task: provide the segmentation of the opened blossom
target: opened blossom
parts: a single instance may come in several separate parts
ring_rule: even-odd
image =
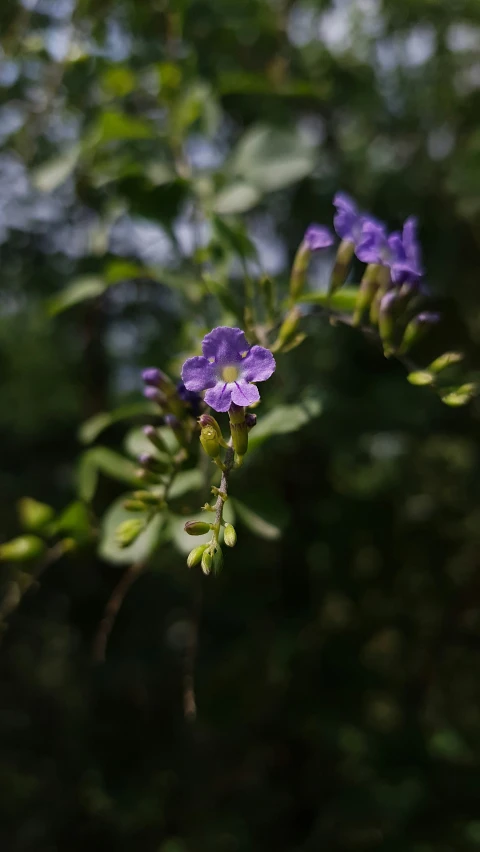
[[[402,234],[396,232],[392,233],[388,239],[390,254],[389,264],[391,271],[391,276],[393,283],[397,284],[410,283],[416,283],[423,274],[420,246],[417,237],[417,221],[415,217],[409,217],[404,224]]]
[[[259,401],[260,397],[258,389],[254,383],[267,380],[275,370],[275,359],[269,350],[258,345],[250,346],[243,331],[239,328],[217,327],[204,337],[202,344],[203,356],[192,357],[185,362],[182,369],[182,379],[187,390],[195,392],[206,390],[204,399],[207,405],[219,412],[227,412],[232,404],[244,407]]]
[[[310,251],[316,251],[331,246],[334,241],[334,237],[330,229],[324,226],[313,223],[306,230],[304,237],[304,242]]]

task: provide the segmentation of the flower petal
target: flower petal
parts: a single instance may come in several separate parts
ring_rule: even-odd
[[[196,356],[189,359],[183,364],[182,371],[182,379],[188,391],[200,391],[208,388],[212,388],[216,381],[213,365],[204,357],[200,356]]]
[[[210,388],[206,393],[204,398],[207,405],[208,405],[218,412],[226,412],[230,407],[232,399],[232,389],[236,386],[231,383],[217,382],[214,387]]]
[[[304,236],[304,240],[310,251],[314,251],[325,248],[332,245],[334,241],[333,234],[329,228],[315,224],[311,224],[307,229]]]
[[[216,363],[220,364],[233,365],[241,360],[241,354],[248,350],[250,347],[242,330],[238,328],[224,327],[217,327],[206,335],[202,343],[202,348],[204,355],[207,359],[214,359]]]
[[[255,381],[255,382],[267,380],[274,373],[276,366],[276,362],[271,352],[267,349],[261,346],[255,345],[249,351],[242,363],[242,379],[248,382]]]
[[[257,386],[249,383],[244,380],[239,380],[234,383],[231,398],[234,403],[239,406],[247,406],[259,401],[260,395]]]

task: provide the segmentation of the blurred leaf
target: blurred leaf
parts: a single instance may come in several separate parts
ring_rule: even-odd
[[[108,143],[114,141],[135,140],[150,139],[155,137],[155,130],[148,121],[128,115],[124,113],[113,111],[106,111],[99,116],[94,133],[97,144]]]
[[[231,498],[234,508],[241,522],[253,533],[261,538],[269,540],[275,540],[281,537],[281,528],[263,517],[256,511],[254,511],[236,498]]]
[[[228,184],[217,193],[214,204],[214,209],[216,213],[226,215],[243,213],[248,211],[255,207],[259,202],[261,198],[261,193],[253,186],[244,181],[237,181],[229,185]]]
[[[61,514],[55,524],[55,532],[67,532],[79,543],[85,542],[91,538],[92,532],[89,513],[87,508],[83,502],[79,501],[74,501],[67,506]]]
[[[123,548],[118,545],[115,537],[117,529],[122,522],[133,518],[138,519],[142,517],[147,518],[147,514],[143,515],[139,513],[132,514],[123,508],[123,503],[130,495],[125,494],[114,502],[107,511],[102,520],[101,527],[101,534],[98,553],[102,558],[115,564],[123,565],[135,562],[143,562],[149,558],[160,542],[166,540],[168,534],[164,529],[165,519],[163,515],[155,515],[131,545]]]
[[[352,312],[355,308],[356,302],[358,295],[358,287],[350,286],[345,286],[334,293],[330,296],[325,292],[307,292],[301,295],[297,300],[300,303],[315,304],[336,310],[346,312]]]
[[[267,192],[280,189],[304,178],[313,171],[316,160],[315,150],[305,143],[298,132],[267,126],[257,125],[248,129],[239,142],[233,154],[230,168],[233,174],[242,178],[247,184],[251,184],[262,191]]]
[[[312,419],[319,416],[322,411],[322,404],[319,398],[308,398],[302,403],[295,405],[279,405],[263,417],[259,417],[256,425],[249,435],[249,450],[256,449],[268,438],[274,435],[287,434],[298,430]]]
[[[47,304],[47,308],[49,315],[53,317],[67,309],[76,305],[86,300],[97,297],[105,291],[106,287],[106,283],[103,278],[92,276],[86,276],[76,279],[69,285],[49,300]]]
[[[203,477],[201,471],[196,468],[193,469],[179,472],[176,476],[172,485],[169,491],[169,496],[172,500],[192,491],[197,491],[201,489],[203,485]]]
[[[66,181],[70,176],[78,163],[80,152],[80,145],[75,145],[64,152],[48,161],[33,171],[31,179],[33,186],[40,191],[46,193],[52,192]]]
[[[471,754],[465,742],[457,731],[452,728],[446,728],[436,732],[430,739],[429,744],[429,748],[433,755],[454,762],[460,761],[462,762],[466,759],[470,758]]]
[[[105,91],[116,97],[124,97],[134,90],[136,83],[136,78],[131,69],[124,65],[112,65],[105,70],[101,79],[101,83]]]
[[[29,497],[23,497],[18,504],[18,508],[20,523],[25,530],[36,532],[40,531],[52,522],[55,516],[55,511],[53,507]]]
[[[104,446],[97,446],[85,452],[81,458],[78,473],[79,496],[87,503],[91,501],[95,493],[99,473],[133,486],[138,485],[138,480],[135,476],[136,466],[132,461]]]
[[[140,416],[145,416],[157,414],[158,409],[154,404],[146,400],[121,406],[109,412],[100,412],[87,420],[80,426],[78,436],[80,441],[84,444],[92,443],[105,429],[118,422]]]

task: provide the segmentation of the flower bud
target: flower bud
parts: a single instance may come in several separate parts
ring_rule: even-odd
[[[148,386],[144,388],[143,394],[145,398],[151,401],[157,403],[161,407],[165,407],[167,404],[167,398],[165,394],[154,386]]]
[[[126,500],[123,504],[124,509],[128,511],[135,512],[145,511],[146,507],[142,501],[134,500]]]
[[[380,268],[378,264],[369,264],[366,268],[360,284],[353,316],[352,324],[357,327],[361,322],[365,312],[371,305],[378,288],[379,284],[378,276]]]
[[[211,425],[207,425],[201,428],[200,441],[203,448],[207,455],[214,459],[220,455],[220,445],[217,431],[215,427]]]
[[[150,471],[145,468],[139,468],[135,470],[134,477],[143,483],[148,484],[153,484],[158,485],[158,475]]]
[[[391,290],[383,296],[380,305],[378,324],[379,332],[383,342],[384,352],[387,357],[395,351],[395,340],[396,322],[399,312],[399,304],[400,298],[397,290]]]
[[[167,450],[166,446],[155,427],[151,425],[148,425],[143,428],[143,432],[146,437],[155,448],[165,453]]]
[[[157,474],[162,474],[166,472],[169,468],[169,463],[161,460],[147,453],[142,453],[138,458],[140,464],[147,470]]]
[[[290,298],[292,303],[296,301],[303,291],[304,287],[306,274],[311,253],[310,249],[307,242],[302,241],[293,261],[290,279]]]
[[[272,351],[277,351],[290,341],[297,329],[302,315],[300,309],[297,307],[292,307],[288,312],[279,330],[277,338],[272,348]]]
[[[232,444],[235,451],[239,456],[243,456],[247,452],[248,446],[248,429],[245,417],[245,409],[232,403],[229,410],[230,430],[232,438]]]
[[[231,523],[225,523],[224,530],[224,540],[225,544],[229,547],[234,547],[236,543],[237,539],[237,535],[235,529]]]
[[[354,244],[349,240],[342,240],[338,248],[335,262],[329,285],[329,294],[333,294],[345,283],[354,252]]]
[[[0,560],[18,562],[26,561],[37,558],[43,555],[46,549],[46,545],[44,541],[36,536],[32,535],[23,535],[4,543],[0,547]]]
[[[220,427],[218,423],[214,417],[208,414],[203,414],[198,418],[198,422],[201,428],[208,426],[210,426],[214,428],[217,434],[219,442],[223,441],[222,433]]]
[[[123,521],[117,528],[115,532],[115,541],[120,548],[126,548],[134,542],[145,527],[145,521],[142,519],[138,519],[134,518]]]
[[[182,426],[180,421],[176,414],[167,413],[164,418],[165,425],[172,429],[179,443],[183,443],[184,437]]]
[[[200,521],[189,521],[185,523],[184,529],[187,534],[194,536],[205,535],[212,529],[212,525],[206,522]]]
[[[411,347],[422,339],[427,331],[440,320],[440,314],[435,312],[424,311],[413,318],[408,324],[405,330],[402,342],[399,351],[402,354],[406,353]]]
[[[247,412],[245,415],[245,421],[247,425],[247,428],[249,431],[256,425],[257,421],[257,416],[255,413],[251,412]]]
[[[202,559],[204,552],[208,546],[207,544],[203,544],[198,546],[191,550],[187,558],[187,567],[191,568],[198,564]]]
[[[140,501],[144,504],[149,505],[153,505],[157,506],[161,505],[162,501],[159,495],[151,491],[142,490],[133,492],[133,499],[136,501]]]
[[[440,372],[448,367],[458,363],[464,359],[464,354],[460,352],[453,351],[447,352],[437,358],[429,365],[429,369],[435,373]]]
[[[18,504],[18,510],[21,524],[25,529],[33,531],[39,531],[52,521],[55,516],[55,512],[52,507],[44,503],[39,502],[32,498],[28,497],[23,497]]]
[[[204,574],[207,575],[210,573],[212,567],[213,559],[211,554],[209,550],[205,549],[202,556],[201,561],[201,567]]]

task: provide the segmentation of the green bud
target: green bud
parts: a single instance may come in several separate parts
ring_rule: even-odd
[[[377,291],[379,284],[379,274],[380,266],[377,264],[369,264],[366,268],[360,284],[353,316],[352,324],[357,327],[361,322],[364,314],[370,307]]]
[[[154,484],[158,485],[158,476],[152,472],[144,468],[140,468],[135,471],[135,478],[142,482],[146,484]]]
[[[213,559],[212,565],[214,574],[218,574],[221,570],[223,566],[223,554],[220,546],[217,546]]]
[[[399,351],[402,354],[406,353],[412,346],[420,341],[428,330],[440,320],[440,314],[429,311],[424,311],[413,318],[408,324],[405,330],[402,342]]]
[[[33,531],[39,531],[52,521],[55,516],[55,512],[52,507],[44,503],[39,502],[32,498],[28,497],[23,497],[18,504],[18,511],[21,524],[25,529]]]
[[[213,425],[207,425],[201,428],[200,441],[203,448],[209,457],[217,459],[220,454],[220,446],[217,431]]]
[[[32,535],[23,535],[0,545],[0,560],[18,562],[26,561],[31,559],[35,559],[43,555],[46,549],[46,545],[44,541],[36,536]]]
[[[122,548],[126,548],[133,543],[145,527],[145,521],[142,519],[138,519],[129,519],[122,522],[117,528],[115,532],[115,540],[118,546]]]
[[[290,281],[290,299],[293,304],[303,292],[305,282],[306,274],[311,253],[307,243],[303,240],[295,256],[292,267]]]
[[[379,332],[383,342],[384,352],[387,357],[395,351],[395,340],[401,300],[397,291],[393,290],[385,294],[381,300],[378,321]]]
[[[209,426],[214,428],[216,432],[217,438],[220,445],[226,448],[229,446],[224,439],[222,433],[221,429],[218,423],[214,417],[208,414],[203,414],[198,418],[198,422],[202,430],[205,427]]]
[[[207,544],[202,544],[191,550],[187,558],[187,567],[191,568],[200,563],[203,555],[205,551],[208,546]]]
[[[151,491],[141,490],[133,492],[133,499],[136,501],[140,501],[145,504],[158,506],[162,501],[160,496]]]
[[[436,359],[429,365],[429,369],[436,373],[440,372],[448,367],[458,363],[464,359],[464,354],[460,352],[451,351],[453,352],[447,352],[440,356]]]
[[[124,509],[128,511],[134,512],[138,512],[145,511],[146,507],[142,501],[134,500],[126,500],[123,504]]]
[[[209,550],[205,549],[202,556],[201,561],[201,567],[204,574],[206,575],[210,574],[211,568],[212,568],[213,560],[212,556]]]
[[[206,522],[200,521],[189,521],[185,523],[184,530],[190,535],[194,536],[205,535],[212,529],[212,525]]]
[[[164,453],[168,451],[164,441],[160,436],[157,429],[153,425],[148,425],[144,427],[143,431],[145,435],[152,445],[157,449]]]
[[[245,409],[232,403],[229,412],[230,430],[232,438],[232,444],[236,453],[240,456],[244,456],[248,448],[248,433],[249,431],[245,416]]]
[[[229,547],[234,547],[237,541],[237,535],[235,529],[232,524],[226,523],[224,527],[224,540],[225,544]]]
[[[338,248],[335,262],[329,286],[329,293],[332,294],[342,287],[346,279],[354,252],[354,244],[348,240],[342,240]]]
[[[297,307],[292,307],[288,312],[281,326],[276,340],[274,344],[271,348],[272,352],[277,351],[290,341],[297,329],[302,315],[300,309]]]

